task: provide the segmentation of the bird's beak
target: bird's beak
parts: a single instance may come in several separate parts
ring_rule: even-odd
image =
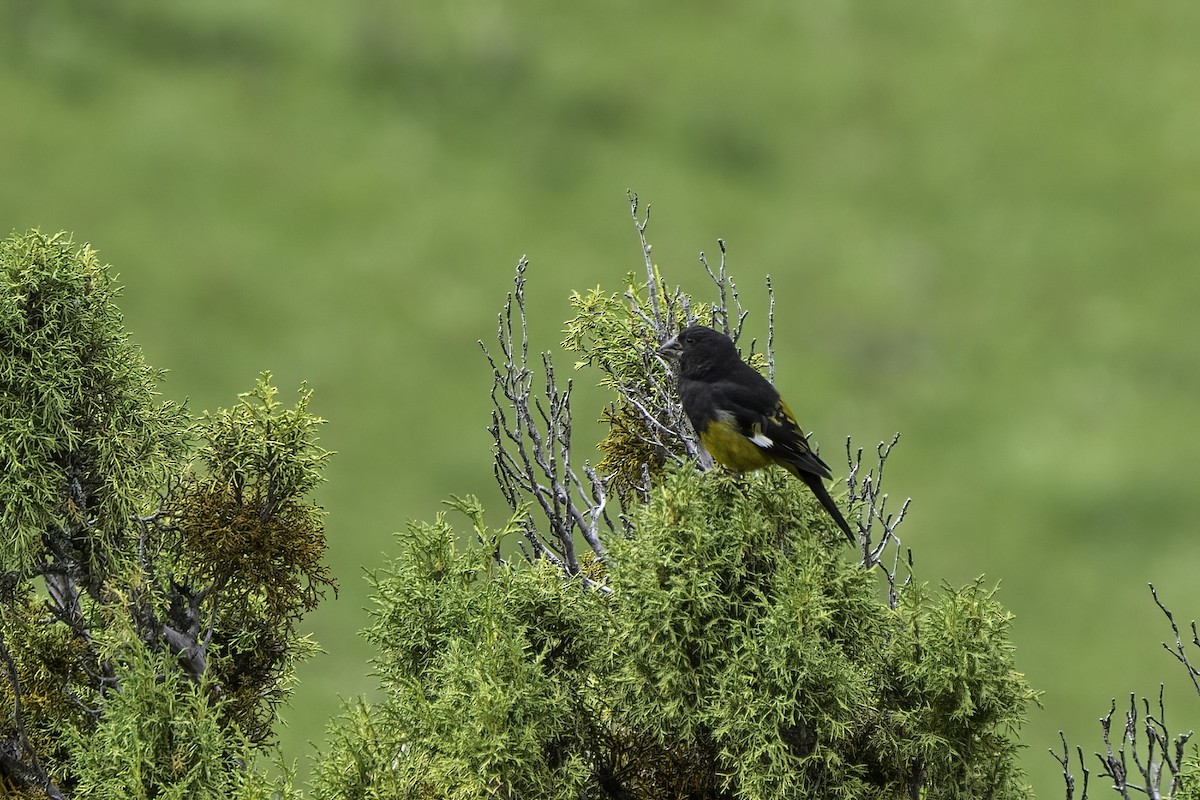
[[[661,345],[658,351],[659,355],[669,359],[678,359],[682,353],[682,346],[679,342],[677,336],[673,336]]]

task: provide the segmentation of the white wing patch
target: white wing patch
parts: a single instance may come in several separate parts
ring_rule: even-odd
[[[758,447],[764,450],[772,449],[776,443],[768,436],[762,432],[760,425],[755,424],[752,429],[752,435],[748,436],[749,440]],[[736,428],[736,417],[733,413],[723,410],[717,410],[717,418],[726,422],[735,423]]]

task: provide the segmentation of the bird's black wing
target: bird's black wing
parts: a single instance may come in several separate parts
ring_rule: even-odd
[[[804,433],[792,413],[773,386],[753,368],[746,366],[745,371],[739,370],[732,379],[714,382],[710,386],[710,396],[714,410],[724,411],[732,415],[742,433],[771,458],[784,462],[802,473],[817,475],[826,479],[832,477],[828,465],[813,452]]]

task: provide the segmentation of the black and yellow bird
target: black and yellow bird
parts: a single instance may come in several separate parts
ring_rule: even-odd
[[[724,334],[706,326],[689,326],[661,346],[660,354],[679,359],[679,390],[683,409],[704,446],[716,462],[736,472],[753,471],[772,464],[781,465],[806,484],[853,545],[857,541],[849,525],[825,487],[824,481],[831,478],[829,467],[811,448],[795,417],[772,384],[756,370],[741,359],[732,340]]]

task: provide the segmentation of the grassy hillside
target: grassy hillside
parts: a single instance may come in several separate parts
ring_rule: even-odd
[[[1028,768],[1042,797],[1062,796],[1046,750],[1061,728],[1089,747],[1109,698],[1167,683],[1176,725],[1186,726],[1200,708],[1158,643],[1166,632],[1144,585],[1152,579],[1180,617],[1200,616],[1194,456],[1199,382],[1200,108],[1194,103],[1200,6],[1185,4],[772,3],[678,4],[461,0],[424,4],[363,0],[325,5],[263,0],[198,4],[21,0],[0,9],[0,229],[70,229],[121,271],[128,324],[153,365],[171,369],[165,392],[200,409],[230,404],[267,367],[284,387],[309,380],[336,456],[323,496],[342,595],[311,620],[327,653],[306,667],[283,741],[286,754],[301,759],[342,697],[370,687],[363,576],[408,517],[430,518],[448,493],[480,493],[500,515],[490,483],[488,373],[475,341],[489,338],[517,257],[528,252],[535,343],[555,346],[571,288],[617,287],[640,263],[623,192],[631,186],[653,205],[655,257],[670,279],[706,291],[696,256],[724,237],[746,301],[761,313],[764,273],[776,283],[778,384],[835,464],[846,434],[865,446],[902,430],[890,489],[915,498],[907,535],[922,577],[962,584],[985,572],[1017,617],[1018,661],[1045,695],[1026,732]],[[606,397],[581,385],[575,404],[582,417],[597,415]]]

